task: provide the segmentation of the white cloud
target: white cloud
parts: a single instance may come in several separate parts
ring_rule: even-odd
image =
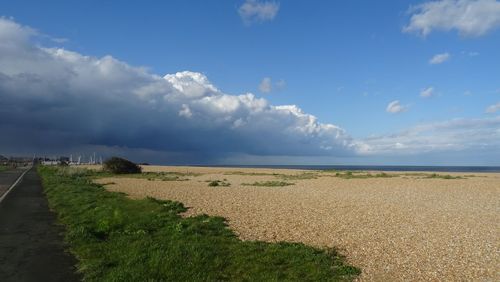
[[[366,138],[360,141],[364,145],[360,151],[361,154],[396,155],[406,155],[445,152],[476,152],[480,151],[487,152],[498,155],[500,148],[500,117],[495,118],[477,119],[454,119],[446,121],[433,123],[421,124],[399,133]]]
[[[3,48],[6,49],[6,47],[14,47],[19,44],[23,44],[27,42],[31,36],[37,35],[37,31],[29,27],[22,26],[15,22],[11,19],[3,17],[0,17],[0,42],[2,42]]]
[[[260,92],[265,93],[270,93],[276,90],[280,91],[284,89],[286,87],[286,83],[285,80],[281,79],[274,83],[270,77],[266,77],[264,78],[263,78],[258,87]]]
[[[486,108],[485,112],[487,113],[491,113],[492,114],[498,112],[496,111],[500,111],[500,102],[497,103],[492,105],[490,105],[490,106]]]
[[[206,76],[200,73],[193,72],[187,71],[179,72],[175,74],[168,74],[164,76],[164,79],[171,83],[174,88],[185,95],[193,98],[197,98],[212,94],[218,93],[219,91],[216,87],[211,84]]]
[[[266,77],[265,76],[259,85],[259,90],[264,93],[270,93],[272,90],[272,82],[270,77]]]
[[[272,1],[247,0],[246,0],[238,10],[238,12],[241,18],[246,25],[250,25],[256,23],[260,23],[273,20],[276,16],[278,12],[280,7],[279,3]]]
[[[390,102],[386,108],[386,111],[390,113],[399,113],[404,112],[408,110],[408,106],[406,105],[401,105],[399,100],[395,100],[395,101]]]
[[[420,92],[420,97],[427,98],[432,97],[434,94],[434,89],[433,87],[429,87],[424,89]]]
[[[426,36],[435,30],[446,31],[457,30],[461,35],[471,37],[483,35],[500,26],[500,2],[495,0],[441,0],[439,1],[430,1],[413,7],[410,11],[412,14],[409,24],[403,28],[403,32],[414,32]]]
[[[215,87],[203,73],[187,71],[161,76],[150,73],[144,68],[131,66],[110,56],[99,58],[87,56],[59,48],[44,48],[30,42],[33,31],[7,19],[0,19],[0,111],[2,115],[0,148],[16,148],[23,141],[23,148],[37,151],[58,148],[99,146],[170,152],[199,155],[200,160],[240,153],[255,155],[353,155],[356,149],[351,139],[342,128],[331,124],[321,123],[312,115],[305,113],[296,105],[274,106],[250,93],[235,95],[227,94]],[[35,134],[38,138],[29,138]]]
[[[187,71],[162,76],[151,73],[145,68],[131,66],[110,56],[97,58],[58,48],[45,48],[31,42],[36,33],[33,29],[23,26],[2,17],[0,25],[0,112],[2,116],[0,146],[5,154],[20,152],[27,154],[49,152],[56,154],[67,152],[97,152],[126,156],[138,160],[177,163],[210,163],[242,155],[272,159],[287,158],[355,158],[359,156],[393,154],[409,155],[423,152],[468,150],[474,157],[477,150],[489,150],[486,157],[497,156],[500,151],[500,117],[485,119],[464,119],[414,127],[402,133],[354,140],[340,126],[321,122],[313,115],[306,113],[295,105],[272,105],[266,100],[249,93],[231,95],[220,90],[202,73]],[[387,108],[389,113],[405,111],[409,107],[401,105],[399,101],[393,101]]]
[[[67,38],[60,38],[52,37],[50,38],[53,42],[61,44],[66,43],[69,41]]]
[[[279,90],[283,90],[286,86],[286,81],[282,79],[281,79],[277,81],[276,84],[275,83],[277,89]]]
[[[184,104],[182,104],[182,107],[178,114],[183,117],[190,118],[192,115],[192,113],[188,105]]]
[[[445,62],[449,60],[451,56],[449,53],[440,53],[442,54],[437,54],[432,57],[429,61],[429,64],[440,64]]]

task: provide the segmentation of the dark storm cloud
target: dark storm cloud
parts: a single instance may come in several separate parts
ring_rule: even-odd
[[[142,68],[134,67],[108,56],[101,58],[90,57],[62,49],[39,47],[31,41],[37,35],[35,30],[20,25],[3,17],[0,21],[0,113],[2,117],[0,128],[3,136],[0,140],[1,148],[41,151],[57,149],[63,151],[73,148],[92,146],[102,148],[123,148],[171,152],[182,152],[186,155],[197,154],[202,157],[242,153],[256,155],[347,155],[353,153],[355,145],[342,129],[334,125],[319,123],[314,116],[304,113],[296,106],[273,106],[252,94],[232,95],[221,92],[202,74],[188,71],[164,76],[154,75]]]
[[[397,163],[411,162],[417,155],[446,160],[460,155],[465,160],[477,158],[479,163],[484,162],[497,164],[500,150],[500,118],[494,110],[488,111],[488,118],[459,119],[416,125],[396,134],[383,135],[354,140],[341,128],[332,124],[321,123],[312,115],[305,113],[295,105],[274,106],[250,93],[230,95],[216,88],[203,74],[189,71],[159,76],[139,67],[133,67],[110,56],[95,58],[58,48],[47,48],[35,43],[37,31],[5,18],[0,18],[0,154],[61,154],[98,152],[103,155],[121,155],[138,160],[177,163],[208,163],[220,160],[235,162],[249,160],[257,164],[261,160],[283,160],[288,163],[294,158],[304,161],[307,156],[327,162],[334,158],[371,160],[378,161],[393,157],[397,157]]]

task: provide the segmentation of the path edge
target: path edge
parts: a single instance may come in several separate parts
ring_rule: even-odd
[[[2,203],[2,202],[11,191],[22,179],[26,173],[30,171],[33,167],[33,165],[32,165],[17,178],[17,179],[7,190],[0,198],[0,203]]]

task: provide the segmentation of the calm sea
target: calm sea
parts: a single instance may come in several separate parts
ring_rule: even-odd
[[[500,166],[373,166],[351,165],[200,165],[200,166],[223,167],[259,168],[269,168],[292,169],[319,170],[361,170],[384,171],[424,171],[447,172],[500,172]]]

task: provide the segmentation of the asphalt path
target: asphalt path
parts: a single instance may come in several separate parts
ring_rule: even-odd
[[[21,169],[8,169],[8,170],[0,172],[0,198],[16,180],[22,173],[25,170]]]
[[[57,225],[55,214],[49,210],[48,204],[44,195],[40,179],[34,167],[25,174],[23,178],[0,203],[0,282],[19,281],[80,281],[81,277],[76,272],[75,266],[77,262],[73,256],[65,251],[65,246],[63,242],[63,226]],[[5,171],[0,173],[0,186],[9,187],[17,179]]]

